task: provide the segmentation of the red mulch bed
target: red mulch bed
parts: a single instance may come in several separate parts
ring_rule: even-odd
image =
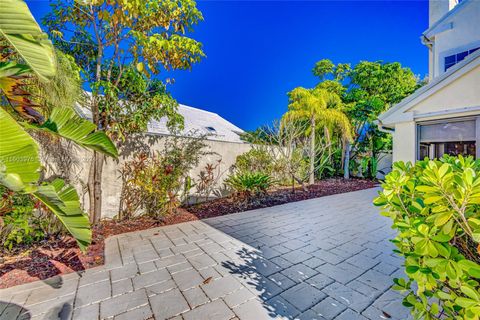
[[[365,189],[374,187],[376,183],[368,180],[356,179],[347,180],[341,179],[325,179],[308,188],[307,192],[298,187],[293,194],[291,188],[285,188],[274,190],[264,197],[252,199],[248,201],[241,200],[231,197],[213,200],[200,204],[178,209],[177,213],[166,217],[161,221],[148,217],[140,217],[124,221],[105,220],[93,227],[93,240],[86,253],[81,253],[72,237],[65,237],[58,239],[49,239],[33,245],[16,248],[14,252],[0,251],[0,289],[38,280],[43,280],[56,275],[80,271],[97,266],[102,265],[104,261],[104,239],[113,235],[195,220],[265,207],[341,193]]]
[[[93,227],[93,236],[92,243],[89,247],[87,253],[82,253],[77,246],[75,240],[71,237],[63,237],[60,239],[48,239],[34,245],[16,248],[14,252],[6,252],[0,251],[0,289],[5,288],[38,280],[43,280],[56,275],[80,271],[97,266],[102,265],[104,261],[104,239],[113,235],[190,221],[197,220],[196,216],[181,208],[180,208],[177,213],[164,218],[163,222],[149,217],[139,217],[134,219],[123,221],[105,220]]]
[[[300,188],[296,188],[294,193],[291,188],[284,188],[269,192],[268,196],[264,196],[244,201],[240,201],[234,197],[227,197],[210,201],[203,203],[190,206],[185,209],[194,214],[201,219],[254,209],[268,207],[298,201],[321,197],[336,194],[366,189],[374,187],[379,183],[370,180],[356,179],[332,179],[319,180],[315,185],[308,186],[306,191]]]

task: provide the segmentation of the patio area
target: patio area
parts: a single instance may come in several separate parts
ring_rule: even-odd
[[[108,239],[106,245],[106,265],[79,274],[74,273],[7,289],[0,291],[0,319],[123,319],[183,319],[188,320],[259,319],[407,319],[409,311],[401,305],[402,296],[390,289],[393,276],[402,277],[401,259],[392,254],[393,245],[388,241],[394,234],[388,219],[380,216],[371,202],[378,189],[368,189],[202,220],[116,236]]]

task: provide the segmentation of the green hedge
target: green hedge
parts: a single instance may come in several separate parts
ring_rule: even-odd
[[[405,258],[406,279],[394,279],[394,288],[408,293],[402,303],[411,309],[416,319],[480,319],[480,267],[478,263],[480,259],[480,159],[446,156],[438,160],[428,160],[420,161],[415,164],[399,162],[394,164],[392,172],[386,176],[383,189],[373,203],[383,208],[382,215],[389,217],[393,220],[392,228],[398,230],[398,236],[391,241],[397,246],[396,252]]]

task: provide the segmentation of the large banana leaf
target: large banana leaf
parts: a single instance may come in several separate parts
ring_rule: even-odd
[[[85,250],[90,243],[92,234],[88,218],[81,209],[78,195],[75,189],[71,186],[65,185],[64,181],[60,179],[56,179],[51,183],[39,186],[37,190],[33,195],[47,206],[62,222],[67,229],[76,240],[81,250]]]
[[[96,127],[93,123],[80,117],[73,109],[65,107],[60,108],[54,108],[48,120],[41,125],[27,124],[25,126],[30,129],[40,130],[55,134],[73,141],[78,144],[83,146],[106,154],[113,157],[118,158],[118,151],[113,143],[103,131],[95,131]]]
[[[22,0],[1,0],[0,9],[0,34],[4,36],[7,41],[12,45],[30,67],[37,73],[39,77],[45,80],[49,79],[55,75],[56,69],[56,64],[54,50],[53,46],[47,35],[42,31],[29,10],[27,4]]]
[[[0,184],[5,186],[14,191],[18,191],[27,190],[38,181],[39,177],[40,162],[38,152],[38,145],[30,136],[4,109],[0,107]]]
[[[17,192],[23,192],[32,194],[41,201],[60,219],[67,229],[77,241],[80,248],[84,250],[91,240],[91,234],[90,225],[88,219],[81,209],[79,199],[75,189],[70,186],[65,186],[64,180],[58,179],[49,184],[37,186],[39,176],[40,162],[38,152],[38,145],[30,136],[4,109],[0,107],[0,183],[10,189]]]

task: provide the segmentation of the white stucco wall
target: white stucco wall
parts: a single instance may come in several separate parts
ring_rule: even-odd
[[[444,58],[447,56],[477,47],[480,47],[480,36],[479,32],[480,28],[480,1],[476,0],[463,0],[473,2],[441,23],[444,25],[452,24],[452,28],[440,32],[434,36],[433,55],[433,65],[431,69],[433,72],[433,79],[444,72]],[[443,2],[448,0],[438,1]]]
[[[165,136],[147,137],[140,136],[135,138],[136,144],[128,147],[123,151],[118,160],[107,158],[106,162],[103,169],[102,184],[102,218],[111,218],[118,214],[122,184],[119,171],[122,167],[124,163],[140,152],[144,148],[150,151],[163,150]],[[190,172],[190,176],[195,179],[203,168],[209,163],[216,164],[217,160],[222,160],[219,166],[219,170],[222,174],[218,184],[222,185],[223,181],[229,174],[229,170],[236,160],[237,156],[251,150],[251,144],[208,140],[204,141],[209,147],[213,154],[202,157],[198,166]],[[88,193],[86,188],[91,157],[92,153],[85,149],[73,146],[70,151],[74,159],[74,163],[69,170],[68,175],[80,195],[84,210],[88,211]],[[51,160],[47,161],[53,165],[48,171],[50,175],[58,173],[58,168],[55,168],[53,155],[46,155]]]
[[[480,66],[477,67],[464,74],[460,77],[439,90],[431,94],[427,97],[413,106],[408,112],[424,113],[442,111],[467,107],[480,106]]]
[[[409,122],[396,123],[395,127],[395,131],[393,134],[393,156],[392,158],[393,162],[400,161],[409,161],[414,162],[416,153],[416,126],[414,120]]]

